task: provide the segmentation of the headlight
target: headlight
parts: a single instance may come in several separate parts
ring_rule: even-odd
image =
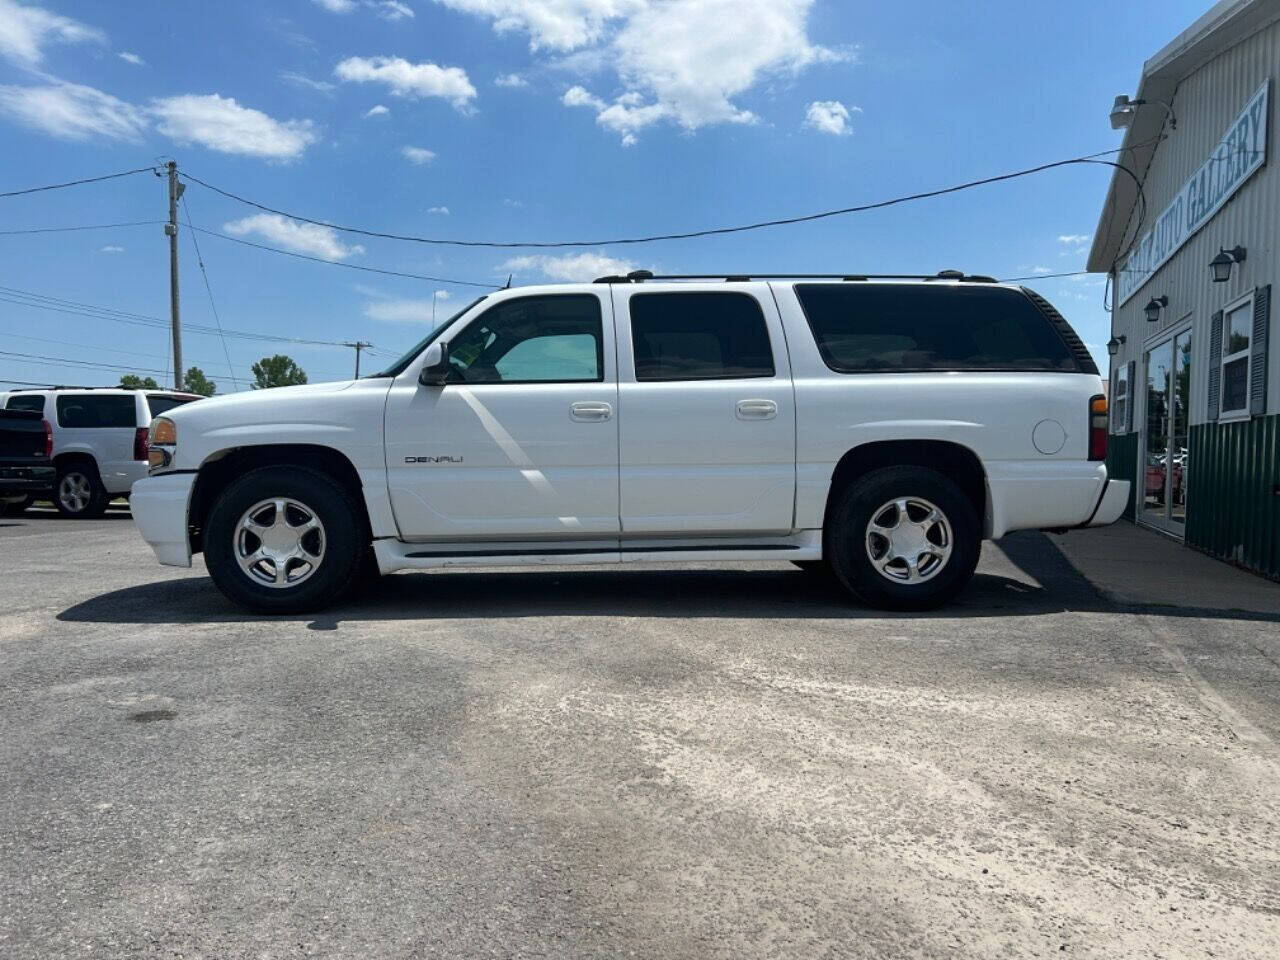
[[[171,463],[176,441],[176,424],[170,419],[163,417],[156,417],[151,423],[148,441],[149,452],[148,457],[149,467],[152,471],[166,467]]]

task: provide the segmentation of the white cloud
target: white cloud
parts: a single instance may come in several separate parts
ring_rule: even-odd
[[[390,110],[384,105],[378,104],[368,110],[364,115],[365,118],[370,118],[390,115]]]
[[[1041,266],[1035,266],[1031,269],[1033,274],[1050,274],[1054,272],[1052,268]]]
[[[341,260],[364,253],[364,248],[358,244],[347,246],[342,243],[337,232],[330,227],[296,221],[277,214],[261,213],[226,223],[223,230],[236,237],[257,236],[270,243],[290,251],[332,260]]]
[[[288,71],[282,71],[280,75],[281,79],[295,86],[314,90],[322,93],[329,94],[335,89],[335,85],[326,81],[317,80],[296,72]]]
[[[138,141],[148,125],[145,111],[103,92],[87,86],[62,82],[40,86],[0,86],[0,112],[22,124],[61,139],[81,141],[93,138]]]
[[[307,120],[277,121],[261,111],[239,105],[233,98],[224,98],[216,94],[202,95],[189,94],[153,100],[151,109],[160,131],[181,144],[194,143],[219,152],[282,160],[295,158],[318,139],[314,124]]]
[[[125,251],[124,247],[116,245],[107,245],[100,248],[100,252],[105,253],[120,253]]]
[[[444,308],[444,303],[452,297],[447,290],[434,291],[435,301],[434,309],[432,298],[418,299],[382,299],[366,304],[363,314],[370,319],[387,322],[430,323],[434,316],[436,320],[443,320],[451,313]]]
[[[510,73],[496,77],[493,82],[497,87],[514,88],[522,88],[528,86],[528,81],[523,77],[516,73]]]
[[[145,65],[145,60],[138,54],[126,51],[118,53],[119,60],[120,59],[134,66],[141,66]]]
[[[332,13],[341,14],[350,14],[362,6],[373,10],[382,18],[393,22],[406,18],[414,18],[414,11],[410,6],[401,0],[312,0],[318,5]]]
[[[820,132],[838,136],[848,135],[853,132],[850,126],[851,112],[862,112],[858,107],[849,108],[839,101],[814,101],[807,107],[805,125]]]
[[[357,9],[358,3],[354,0],[313,0],[316,4],[333,13],[350,13]]]
[[[586,252],[559,256],[543,255],[527,255],[508,259],[499,270],[517,274],[535,272],[551,280],[569,282],[587,282],[606,275],[623,275],[637,268],[632,263],[597,253]]]
[[[80,43],[84,42],[105,43],[107,38],[101,30],[36,6],[24,6],[12,0],[0,0],[0,55],[27,65],[37,65],[44,57],[43,47],[48,43]]]
[[[612,68],[624,92],[609,102],[579,86],[565,105],[594,109],[600,125],[619,134],[624,144],[634,144],[637,132],[659,122],[672,122],[688,131],[719,123],[751,124],[757,121],[755,114],[733,102],[768,76],[794,75],[814,64],[844,59],[846,55],[812,43],[807,34],[808,15],[814,0],[436,0],[449,7],[491,19],[496,32],[527,32],[531,47],[573,54],[559,62],[567,68]]]
[[[1058,235],[1059,243],[1070,246],[1081,247],[1088,243],[1092,239],[1090,235],[1074,234]]]
[[[432,214],[446,216],[450,216],[450,209],[446,206],[433,206],[427,209],[427,214]]]
[[[429,163],[435,159],[436,155],[434,151],[420,147],[407,145],[401,148],[401,154],[412,163],[416,165],[423,165]]]
[[[434,97],[447,100],[457,109],[465,112],[477,94],[464,69],[456,67],[444,67],[428,62],[413,64],[400,57],[352,57],[340,62],[334,72],[339,79],[349,82],[376,82],[385,84],[395,96],[419,98]]]

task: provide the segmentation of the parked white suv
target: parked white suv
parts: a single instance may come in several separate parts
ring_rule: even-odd
[[[162,563],[186,567],[200,549],[216,586],[240,605],[265,612],[308,611],[336,601],[373,561],[380,572],[464,565],[787,559],[808,567],[826,563],[845,587],[872,605],[904,609],[935,607],[961,591],[974,571],[981,541],[1013,530],[1094,526],[1115,522],[1125,506],[1130,484],[1108,478],[1105,464],[1106,406],[1096,365],[1065,319],[1033,292],[951,272],[909,282],[858,277],[796,279],[611,277],[589,284],[510,289],[479,299],[440,326],[386,371],[361,380],[236,394],[171,411],[151,425],[152,476],[133,486],[133,509],[138,527]]]
[[[101,517],[111,499],[129,494],[133,483],[147,475],[147,433],[153,417],[195,400],[203,399],[198,395],[171,391],[104,388],[24,389],[0,394],[0,409],[38,411],[51,426],[53,442],[52,458],[57,471],[53,489],[46,493],[64,516],[79,518]]]

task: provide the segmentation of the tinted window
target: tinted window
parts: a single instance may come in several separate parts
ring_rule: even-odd
[[[828,367],[840,372],[880,372],[946,370],[1047,370],[1075,372],[1079,369],[1064,341],[1030,300],[1017,290],[995,287],[857,283],[837,284],[800,284],[795,288],[822,356]]]
[[[590,382],[603,380],[603,347],[602,320],[599,299],[593,295],[558,295],[510,300],[490,308],[449,341],[450,382]]]
[[[21,395],[11,396],[6,403],[6,409],[43,412],[45,400],[44,395],[36,395]]]
[[[192,402],[192,398],[157,395],[147,395],[147,400],[150,411],[153,418],[169,411],[176,407]]]
[[[637,381],[772,377],[775,371],[765,319],[758,302],[751,296],[740,293],[664,293],[635,295],[630,300],[631,328]]]
[[[72,394],[57,396],[56,405],[59,424],[64,427],[91,428],[123,427],[132,428],[136,426],[136,413],[134,395],[104,395]]]

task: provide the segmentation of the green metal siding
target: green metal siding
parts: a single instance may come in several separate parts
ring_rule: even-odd
[[[1202,551],[1280,580],[1280,498],[1275,491],[1280,479],[1280,415],[1230,423],[1206,423],[1191,426],[1187,474],[1187,511],[1186,542]]]
[[[1108,477],[1118,480],[1128,480],[1130,484],[1129,498],[1122,517],[1132,521],[1135,517],[1135,507],[1137,492],[1137,467],[1139,434],[1135,433],[1127,434],[1113,434],[1108,437],[1107,457],[1106,461]]]

